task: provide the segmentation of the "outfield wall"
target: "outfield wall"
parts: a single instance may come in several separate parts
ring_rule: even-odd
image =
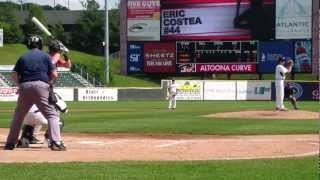
[[[232,101],[251,100],[260,100],[269,101],[275,99],[275,86],[273,81],[263,81],[229,80],[231,81],[223,80],[176,80],[178,91],[177,100],[182,101],[197,101],[226,100]],[[165,100],[167,96],[167,89],[171,82],[170,80],[163,80],[160,88],[55,88],[55,91],[66,101],[154,101]],[[320,100],[320,93],[319,88],[320,82],[305,82],[291,81],[294,89],[294,96],[299,100],[312,101],[316,101]],[[18,96],[16,87],[0,87],[0,101],[17,101]]]

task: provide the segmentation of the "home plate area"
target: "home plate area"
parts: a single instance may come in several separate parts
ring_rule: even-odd
[[[109,135],[101,134],[97,135],[87,134],[64,134],[64,140],[68,150],[64,152],[51,151],[46,144],[31,145],[31,148],[21,149],[16,148],[12,151],[4,151],[3,148],[7,130],[1,129],[1,139],[0,162],[4,163],[25,162],[85,162],[108,161],[120,161],[124,160],[147,161],[155,160],[158,161],[174,161],[197,160],[224,160],[247,159],[279,158],[308,156],[317,154],[319,148],[317,135],[272,135],[250,136],[202,136],[180,135]]]

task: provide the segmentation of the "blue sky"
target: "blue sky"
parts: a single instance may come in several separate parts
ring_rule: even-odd
[[[53,6],[54,2],[54,0],[21,0],[25,3],[36,3],[42,5],[49,5]],[[69,0],[70,5],[70,9],[72,10],[76,10],[83,9],[81,5],[80,0]],[[108,0],[109,6],[110,7],[114,8],[116,5],[120,0]],[[66,6],[67,6],[68,0],[55,0],[56,2],[56,4],[60,4]],[[104,4],[105,0],[96,0],[100,5],[101,8],[104,8]],[[21,1],[19,0],[10,0],[8,1],[19,3]],[[9,0],[0,0],[1,1],[7,1]]]

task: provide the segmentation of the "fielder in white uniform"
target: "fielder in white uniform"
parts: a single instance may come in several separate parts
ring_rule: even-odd
[[[276,66],[275,75],[275,79],[276,97],[276,110],[283,111],[287,111],[287,110],[284,105],[284,90],[285,86],[284,83],[286,76],[286,74],[291,72],[293,63],[292,59],[288,61],[288,65],[289,66],[285,67],[285,62],[286,62],[285,58],[281,57],[278,61],[278,65]]]
[[[168,96],[169,102],[169,107],[167,108],[171,109],[175,109],[176,107],[176,101],[177,89],[177,85],[175,84],[175,80],[172,80],[172,82],[170,86],[168,87],[169,97]]]

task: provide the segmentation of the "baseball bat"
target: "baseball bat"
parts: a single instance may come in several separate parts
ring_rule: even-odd
[[[40,30],[53,39],[55,39],[55,38],[45,26],[35,17],[32,17],[31,21],[32,19],[32,21]],[[66,47],[60,42],[62,47],[62,51],[63,51],[67,53],[69,52],[69,49]]]
[[[42,31],[50,37],[54,37],[52,35],[48,30],[36,17],[32,17],[32,19],[31,19],[33,23],[35,23],[36,26]]]

